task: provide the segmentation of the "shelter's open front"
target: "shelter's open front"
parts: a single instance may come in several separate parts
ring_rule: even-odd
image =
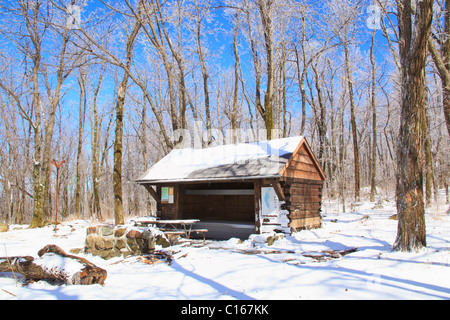
[[[202,221],[234,221],[254,223],[255,218],[254,203],[254,194],[253,183],[241,182],[235,183],[203,183],[183,185],[180,190],[182,193],[182,217],[188,219],[199,219]]]
[[[247,238],[250,234],[255,233],[255,219],[253,183],[243,182],[233,182],[229,183],[200,183],[183,185],[180,189],[181,194],[181,214],[183,219],[197,219],[201,220],[194,227],[208,230],[207,237],[215,239],[227,239],[234,237],[243,239]]]
[[[162,219],[200,219],[194,227],[208,229],[207,238],[226,239],[233,237],[246,238],[251,234],[276,231],[288,233],[293,230],[318,227],[322,224],[320,215],[322,184],[325,178],[304,137],[294,137],[260,142],[230,145],[201,149],[174,149],[150,169],[138,182],[146,187],[157,203],[157,211],[153,214]]]

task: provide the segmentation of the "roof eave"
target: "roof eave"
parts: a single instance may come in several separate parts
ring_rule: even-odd
[[[270,175],[252,176],[225,177],[214,178],[194,179],[189,179],[155,180],[136,180],[135,182],[139,184],[152,184],[150,185],[159,184],[182,183],[205,182],[216,182],[227,181],[234,180],[232,181],[245,180],[252,180],[269,179],[280,178],[282,177],[278,174],[274,175]]]

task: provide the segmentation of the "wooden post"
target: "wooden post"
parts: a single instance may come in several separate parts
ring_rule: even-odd
[[[159,203],[161,202],[161,195],[156,192],[151,185],[148,184],[144,184],[144,186],[151,195],[156,202]]]
[[[183,201],[184,189],[185,189],[184,185],[178,185],[177,190],[177,203],[178,219],[184,219],[183,208]]]
[[[174,215],[175,215],[174,219],[180,219],[182,218],[181,213],[181,208],[180,199],[181,201],[180,192],[180,186],[177,184],[176,184],[173,189],[174,195]]]
[[[156,202],[156,215],[159,219],[160,218],[161,212],[161,187],[157,185],[156,188],[156,192],[153,188],[152,185],[148,184],[143,184],[143,185],[151,195]]]
[[[280,201],[285,201],[285,196],[282,188],[279,181],[275,181],[271,184],[277,196]]]
[[[161,200],[156,202],[156,216],[157,218],[161,218],[162,216],[162,205]],[[156,187],[156,192],[159,196],[159,199],[161,199],[161,187],[162,186],[158,185]]]
[[[260,235],[261,231],[262,220],[261,217],[261,181],[259,180],[255,180],[254,183],[254,199],[255,219],[255,233]]]

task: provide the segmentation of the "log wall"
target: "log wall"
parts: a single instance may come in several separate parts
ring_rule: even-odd
[[[294,230],[300,230],[320,227],[322,222],[321,215],[321,203],[322,197],[323,175],[319,170],[312,154],[306,144],[303,144],[292,158],[283,174],[283,190],[286,200],[286,207],[289,212],[290,228]]]
[[[321,181],[310,181],[299,179],[285,181],[283,189],[286,199],[286,207],[289,212],[289,218],[290,220],[289,227],[296,231],[304,229],[319,228],[322,222],[321,213],[321,205],[322,183]]]

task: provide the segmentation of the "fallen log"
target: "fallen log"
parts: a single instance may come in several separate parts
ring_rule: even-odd
[[[336,251],[332,250],[325,250],[317,252],[305,252],[301,254],[305,257],[307,257],[312,258],[320,262],[325,261],[331,259],[337,259],[342,257],[346,255],[357,251],[359,249],[355,247],[354,248],[350,248],[345,250],[340,250]]]
[[[99,284],[103,285],[107,275],[106,270],[100,268],[83,258],[67,254],[59,247],[55,245],[47,245],[38,252],[39,257],[35,259],[31,256],[9,257],[0,257],[0,272],[10,272],[22,274],[28,280],[38,281],[39,280],[55,280],[58,282],[69,284],[84,285]]]

